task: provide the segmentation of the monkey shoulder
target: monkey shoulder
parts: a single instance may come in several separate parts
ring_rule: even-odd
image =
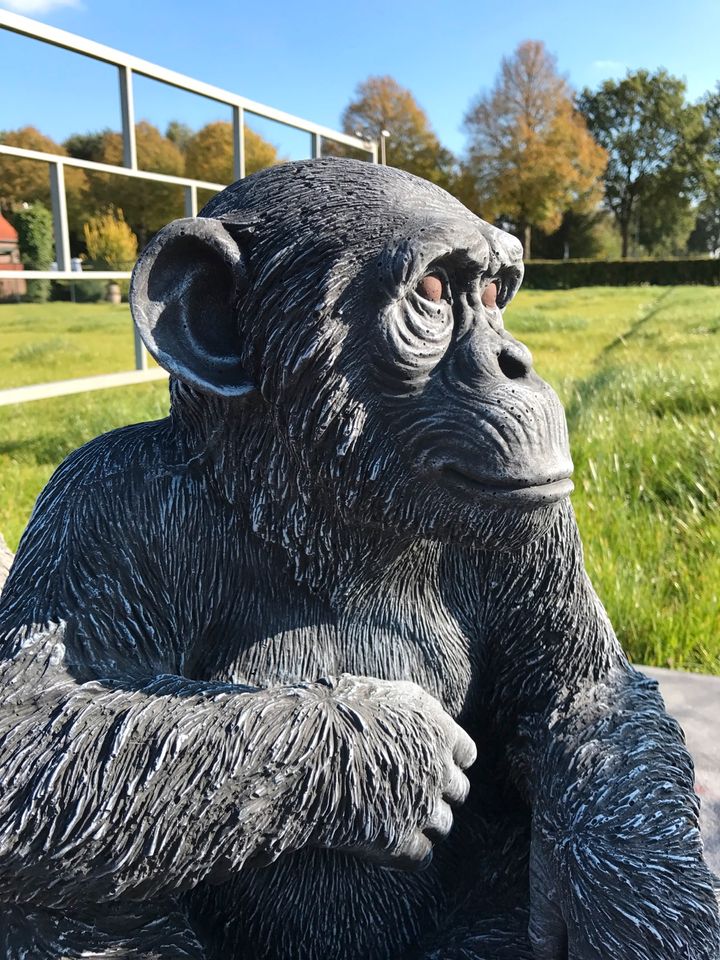
[[[29,625],[63,621],[73,623],[77,634],[97,635],[99,623],[109,645],[125,642],[134,630],[139,636],[148,620],[161,624],[166,636],[181,634],[192,614],[186,611],[191,593],[203,596],[203,564],[197,564],[197,545],[204,537],[222,540],[223,524],[209,514],[217,510],[217,499],[208,494],[209,479],[188,467],[193,456],[169,419],[125,427],[100,436],[69,455],[56,470],[39,498],[20,545],[0,602],[0,635],[6,637]]]

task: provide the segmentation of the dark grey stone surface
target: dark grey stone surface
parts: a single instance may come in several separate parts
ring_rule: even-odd
[[[720,926],[712,875],[703,859],[690,756],[652,681],[630,667],[587,576],[569,493],[571,464],[564,414],[556,395],[533,370],[531,355],[503,327],[502,311],[523,277],[518,241],[480,220],[439,188],[402,172],[350,161],[320,160],[275,166],[223,191],[197,217],[171,223],[152,240],[138,261],[131,288],[132,313],[149,350],[172,373],[170,417],[101,436],[67,458],[41,494],[0,599],[0,956],[10,960],[68,957],[245,960],[717,960]]]
[[[683,729],[695,765],[696,791],[701,799],[701,821],[706,858],[716,873],[720,875],[720,677],[707,676],[685,672],[643,667],[644,672],[659,682],[660,690],[669,713],[677,719]]]

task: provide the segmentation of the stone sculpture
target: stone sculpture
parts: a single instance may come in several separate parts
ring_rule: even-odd
[[[274,960],[497,959],[717,960],[718,912],[712,876],[703,860],[692,768],[677,724],[666,715],[655,684],[630,668],[584,572],[580,541],[569,500],[571,467],[563,412],[552,390],[533,372],[529,352],[504,330],[501,313],[523,277],[520,246],[436,187],[399,171],[350,161],[322,160],[276,166],[227,188],[196,218],[174,222],[156,236],[137,263],[130,298],[145,344],[171,374],[172,413],[167,420],[124,428],[92,441],[61,465],[38,502],[3,593],[0,735],[0,894],[4,902],[0,954],[5,958],[140,957]]]

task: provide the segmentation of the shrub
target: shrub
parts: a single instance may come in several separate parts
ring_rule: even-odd
[[[532,260],[526,263],[524,286],[530,289],[566,289],[589,286],[627,286],[647,284],[672,286],[686,284],[720,285],[720,260],[695,258],[690,259],[642,260],[614,260],[606,261],[574,259],[550,261]]]
[[[13,216],[13,222],[17,231],[21,258],[25,268],[33,270],[50,270],[54,252],[52,215],[42,204],[36,203],[16,212]],[[29,280],[27,284],[27,292],[26,299],[32,302],[46,302],[50,297],[50,280]]]
[[[132,269],[137,257],[137,238],[126,222],[122,210],[109,208],[104,214],[92,217],[83,225],[84,238],[89,257],[97,269],[123,271]],[[120,281],[122,292],[127,295],[128,281]]]

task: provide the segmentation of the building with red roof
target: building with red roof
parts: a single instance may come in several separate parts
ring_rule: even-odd
[[[20,256],[17,232],[5,217],[0,212],[0,271],[11,270],[21,271],[23,267]],[[0,300],[14,298],[24,295],[26,291],[26,282],[23,278],[9,279],[1,278],[0,283]]]

